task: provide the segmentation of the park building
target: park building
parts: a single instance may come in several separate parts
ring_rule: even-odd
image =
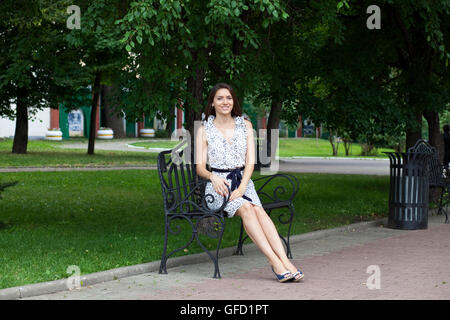
[[[49,131],[60,131],[63,140],[69,139],[72,137],[88,137],[90,128],[91,110],[91,106],[85,106],[75,110],[66,110],[63,104],[60,104],[58,109],[46,108],[39,110],[29,119],[28,128],[29,139],[34,140],[45,139],[48,135]],[[155,115],[151,116],[143,115],[143,120],[137,122],[127,120],[125,111],[123,116],[119,122],[119,130],[123,132],[118,136],[116,131],[113,135],[116,137],[150,137],[141,129],[153,129],[154,133],[160,133],[161,135],[156,134],[157,137],[170,137],[161,132],[172,132],[173,130],[183,128],[184,116],[184,111],[180,108],[174,107],[174,119],[169,125]],[[300,116],[297,129],[288,128],[281,120],[280,125],[280,137],[322,137],[321,128],[316,128],[311,121],[307,120],[302,121]],[[13,138],[15,130],[15,120],[0,117],[0,138]],[[101,129],[108,126],[104,118],[106,118],[105,112],[99,102],[97,108],[95,128],[97,138]],[[255,129],[266,129],[267,121],[267,117],[257,118],[256,114],[248,114],[252,124]],[[171,126],[172,130],[166,130],[167,125]]]
[[[67,111],[61,104],[58,109],[46,108],[39,110],[29,119],[28,126],[28,134],[30,140],[34,140],[45,139],[48,131],[57,130],[61,131],[63,139],[70,139],[70,137],[89,137],[91,107],[85,107],[75,110]],[[139,130],[145,128],[151,128],[155,130],[163,130],[165,127],[164,123],[156,117],[144,117],[144,120],[140,122],[135,122],[127,121],[126,117],[122,117],[123,129],[126,137],[140,137]],[[15,120],[0,117],[0,138],[13,138],[15,131]],[[103,128],[101,121],[101,111],[99,106],[97,111],[95,127],[97,137],[99,129]]]

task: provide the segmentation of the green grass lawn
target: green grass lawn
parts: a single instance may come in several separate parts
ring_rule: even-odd
[[[280,138],[279,153],[279,157],[305,156],[309,156],[332,157],[332,150],[331,145],[328,140],[311,138],[299,138],[295,139],[289,138]],[[361,157],[361,145],[357,143],[353,143],[350,152],[349,156],[354,157]],[[393,149],[380,148],[375,155],[365,156],[363,157],[378,157],[387,158],[389,157],[381,152],[393,152]],[[341,143],[338,149],[338,157],[345,157],[345,149],[343,144]]]
[[[331,145],[328,140],[311,138],[280,138],[279,153],[279,157],[309,156],[332,157],[332,152]],[[133,143],[134,146],[149,148],[173,148],[178,143],[178,141],[146,141]],[[361,157],[361,144],[353,143],[349,157]],[[378,157],[387,158],[387,155],[381,153],[385,151],[394,152],[392,149],[381,148],[377,150],[377,154],[368,157]],[[338,157],[345,157],[345,150],[343,144],[340,144],[338,151]]]
[[[87,155],[87,139],[71,138],[73,139],[60,142],[40,140],[33,140],[28,142],[28,150],[27,154],[12,154],[12,139],[0,139],[0,167],[25,167],[29,166],[36,167],[52,166],[67,167],[108,166],[143,166],[156,164],[157,152],[110,151],[100,150],[95,150],[95,155]],[[328,140],[308,138],[292,139],[280,138],[279,157],[308,156],[317,156],[326,157],[331,156],[331,148]],[[151,141],[146,140],[132,145],[148,148],[172,148],[178,143],[177,141],[163,140]],[[65,144],[68,145],[81,142],[86,146],[82,149],[67,149],[60,147]],[[354,144],[352,148],[352,152],[351,156],[359,156],[361,152],[361,148],[358,144]],[[386,157],[381,151],[394,151],[387,149],[379,149],[376,157]],[[340,145],[339,152],[339,156],[344,156],[344,148]],[[122,141],[125,145],[131,139],[123,139]],[[103,140],[102,143],[109,143],[114,141]]]
[[[79,265],[82,275],[118,267],[160,260],[163,242],[163,215],[162,198],[156,170],[121,170],[116,171],[25,172],[0,174],[1,182],[19,181],[18,185],[6,189],[2,194],[3,198],[0,203],[0,289],[10,287],[70,277],[66,272],[68,265]],[[300,190],[295,201],[297,213],[294,220],[292,234],[299,234],[316,230],[335,227],[359,221],[375,219],[387,215],[388,207],[389,177],[322,174],[295,174],[300,182]],[[240,218],[227,219],[227,229],[224,236],[222,247],[235,246],[239,235]],[[179,236],[170,238],[169,249],[175,249],[191,235],[185,229]],[[193,244],[184,254],[202,252],[197,244]],[[212,248],[215,242],[209,238],[206,245]],[[280,233],[285,234],[287,226],[279,227]]]
[[[95,150],[95,155],[87,155],[87,143],[85,149],[65,149],[61,148],[61,144],[71,144],[86,140],[75,139],[71,141],[55,142],[56,141],[35,140],[29,141],[27,154],[15,154],[11,153],[12,147],[12,139],[0,139],[0,167],[24,167],[28,166],[37,167],[51,166],[72,167],[99,166],[135,166],[156,165],[157,153],[145,153],[135,152]]]

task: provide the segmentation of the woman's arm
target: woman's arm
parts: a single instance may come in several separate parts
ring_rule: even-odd
[[[195,143],[195,151],[196,171],[199,176],[205,179],[209,180],[212,173],[206,169],[207,151],[207,143],[204,126],[200,126],[197,132]]]

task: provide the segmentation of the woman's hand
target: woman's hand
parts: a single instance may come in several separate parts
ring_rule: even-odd
[[[214,174],[211,174],[209,178],[212,184],[214,189],[219,195],[224,196],[228,195],[228,190],[227,185],[230,186],[227,180]]]
[[[245,189],[240,187],[236,189],[232,192],[230,196],[229,201],[233,201],[233,200],[243,196],[245,192]]]

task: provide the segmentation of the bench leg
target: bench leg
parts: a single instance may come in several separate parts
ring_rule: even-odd
[[[188,247],[194,240],[196,231],[194,226],[191,220],[188,216],[182,215],[181,214],[176,216],[165,216],[165,234],[163,251],[160,265],[159,274],[167,274],[166,265],[167,261],[173,254],[182,250]],[[169,233],[176,235],[180,233],[180,229],[179,227],[174,231],[170,225],[173,219],[183,219],[187,221],[191,226],[192,230],[193,230],[191,238],[185,245],[174,250],[167,254],[167,250],[168,238]]]
[[[293,258],[292,253],[290,247],[289,238],[289,234],[287,240],[282,236],[280,234],[280,237],[284,243],[286,247],[286,256],[290,259],[292,259]]]
[[[166,264],[169,257],[173,254],[186,248],[196,239],[201,248],[205,251],[214,263],[214,271],[213,278],[221,278],[218,261],[219,259],[219,251],[221,244],[222,239],[225,229],[225,218],[214,215],[207,215],[200,217],[196,224],[194,224],[190,217],[182,215],[171,217],[165,217],[165,234],[163,251],[159,271],[160,274],[167,274]],[[175,235],[179,233],[179,228],[177,231],[173,231],[170,226],[170,222],[174,219],[181,219],[179,218],[185,219],[191,225],[192,233],[191,239],[183,246],[174,250],[167,255],[167,248],[168,236],[169,232]],[[206,234],[211,238],[217,238],[218,240],[216,251],[214,255],[203,245],[199,238],[198,233],[198,226],[200,221],[205,218],[213,218],[217,221],[216,230],[215,234]]]
[[[438,207],[438,210],[437,215],[444,213],[446,218],[445,223],[449,223],[447,212],[446,208],[443,207],[446,206],[448,202],[447,200],[445,204],[444,201],[444,196],[446,189],[445,191],[445,187],[442,187],[441,190]],[[446,195],[449,197],[450,195]]]
[[[290,235],[292,227],[293,220],[295,212],[295,209],[292,203],[290,206],[289,204],[289,210],[291,215],[289,220],[289,224],[287,238],[286,246],[287,248],[287,254],[288,258],[292,259],[293,258],[292,253],[290,246]]]
[[[234,254],[235,255],[243,255],[243,253],[242,249],[243,243],[248,236],[247,235],[244,239],[243,236],[244,230],[243,223],[241,220],[241,225],[239,238],[236,250]]]
[[[159,270],[159,274],[167,274],[167,270],[166,266],[167,258],[166,254],[167,252],[168,230],[168,219],[166,215],[165,220],[165,229],[164,244],[162,256]]]
[[[293,259],[292,252],[290,246],[290,235],[292,226],[293,218],[295,213],[295,209],[293,205],[291,203],[288,207],[290,215],[289,214],[289,218],[287,221],[283,221],[281,216],[278,217],[279,222],[282,224],[288,224],[288,232],[286,238],[284,237],[279,233],[280,239],[284,242],[286,250],[286,255],[289,259]],[[272,212],[270,211],[267,213],[269,214]]]
[[[447,198],[444,204],[442,200],[441,202],[441,205],[445,214],[446,218],[445,223],[449,223],[449,221],[447,211],[447,207],[450,201],[450,190],[445,190],[444,187],[442,193],[441,197],[443,198],[445,193],[447,192]]]
[[[438,210],[437,215],[443,214],[441,213],[445,210],[443,210],[443,198],[445,189],[443,186],[441,189],[440,198],[439,196]]]
[[[197,242],[200,246],[205,252],[210,257],[214,264],[214,271],[213,278],[220,279],[221,277],[219,267],[219,252],[223,235],[225,230],[225,218],[214,215],[208,215],[202,217],[197,221],[194,232],[195,237]],[[197,229],[200,221],[205,218],[214,218],[217,222],[215,230],[217,234],[207,234],[209,237],[218,239],[218,243],[214,255],[203,245],[198,236]]]

